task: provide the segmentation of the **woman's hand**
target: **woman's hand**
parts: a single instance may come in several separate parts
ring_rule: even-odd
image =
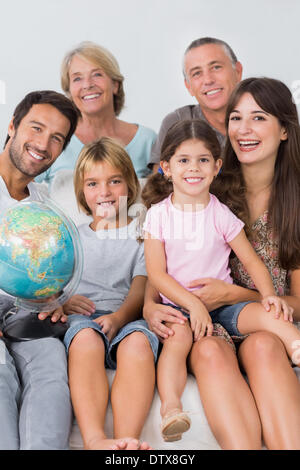
[[[143,314],[144,319],[147,321],[150,330],[154,332],[158,337],[161,342],[162,342],[170,336],[174,335],[174,331],[170,328],[165,325],[164,322],[171,323],[184,324],[188,319],[178,310],[169,306],[153,302],[149,302],[144,305]]]
[[[78,295],[74,295],[65,303],[63,307],[65,314],[69,315],[74,314],[80,314],[89,316],[94,313],[95,313],[95,305],[91,300],[84,296]]]
[[[102,332],[106,335],[110,342],[114,337],[115,337],[120,328],[120,325],[115,312],[110,314],[100,316],[94,320],[93,321],[100,325],[102,328]]]
[[[294,309],[288,305],[286,301],[280,297],[273,295],[272,296],[268,296],[263,298],[261,302],[266,311],[269,312],[273,304],[275,308],[275,318],[278,319],[283,313],[283,320],[293,322],[293,315]]]
[[[228,292],[231,284],[225,282],[214,278],[201,278],[190,282],[186,287],[191,288],[200,287],[192,291],[193,294],[199,298],[206,307],[209,312],[226,304],[227,304],[226,299],[227,301]]]

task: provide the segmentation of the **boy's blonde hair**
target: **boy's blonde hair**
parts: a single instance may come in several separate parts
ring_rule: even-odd
[[[91,211],[86,202],[83,189],[84,181],[84,174],[92,169],[92,167],[98,163],[106,162],[120,171],[126,181],[128,188],[128,193],[127,208],[129,208],[137,199],[140,189],[140,185],[131,160],[129,156],[123,147],[113,139],[108,137],[103,137],[95,142],[84,146],[79,155],[74,173],[74,185],[76,198],[79,209],[83,210],[87,215],[91,215]]]
[[[69,89],[70,89],[69,67],[74,56],[78,56],[88,61],[103,70],[113,81],[118,82],[118,90],[114,97],[114,110],[117,117],[119,115],[124,105],[125,95],[123,85],[124,78],[120,71],[119,64],[113,55],[105,48],[89,41],[84,41],[66,54],[62,62],[61,69],[61,85],[63,90],[70,99],[72,99]]]

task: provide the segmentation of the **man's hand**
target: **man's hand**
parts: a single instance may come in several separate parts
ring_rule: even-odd
[[[143,316],[147,322],[150,330],[154,332],[158,337],[161,342],[162,342],[170,336],[174,335],[174,331],[170,328],[169,328],[163,323],[173,323],[184,324],[188,319],[178,310],[169,306],[157,303],[152,302],[148,302],[144,307],[143,312]]]
[[[50,316],[51,317],[51,321],[55,323],[55,322],[60,321],[64,323],[67,321],[67,316],[65,315],[62,307],[58,307],[55,311],[49,312],[41,312],[38,314],[38,318],[41,320],[45,320],[46,318]]]

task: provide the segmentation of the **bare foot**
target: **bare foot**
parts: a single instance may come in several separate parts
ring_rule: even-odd
[[[120,448],[118,444],[111,449],[113,450],[152,450],[153,448],[146,442],[145,441],[141,442],[139,440],[130,438],[126,438],[124,439],[119,439],[121,440],[123,445],[126,444],[125,447]]]
[[[140,450],[153,450],[153,449],[147,442],[143,441],[140,445],[139,451]]]
[[[122,439],[116,439],[117,442],[110,448],[113,450],[140,450],[140,444],[139,440],[131,438],[124,438]]]
[[[97,437],[89,441],[88,445],[86,446],[86,450],[150,450],[152,449],[147,442],[141,442],[137,439],[132,438],[128,438],[110,439]]]
[[[98,437],[95,437],[88,442],[85,447],[86,450],[125,450],[129,442],[125,439],[110,439]]]

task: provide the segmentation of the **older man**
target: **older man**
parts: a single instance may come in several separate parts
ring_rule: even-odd
[[[72,413],[69,393],[65,350],[61,341],[55,338],[42,338],[29,341],[11,341],[0,339],[0,449],[67,449],[72,419]],[[4,149],[0,156],[0,212],[7,210],[10,206],[21,200],[41,199],[40,191],[33,181],[35,177],[51,165],[67,145],[77,125],[77,112],[70,100],[58,93],[51,91],[30,92],[19,104],[9,125]],[[1,294],[0,307],[2,311],[13,302],[13,298]],[[52,321],[56,321],[62,316],[62,310],[58,309],[52,316]],[[46,315],[40,314],[40,319],[42,322]]]
[[[169,128],[177,121],[189,119],[204,119],[215,130],[221,145],[223,145],[225,140],[225,121],[226,109],[229,98],[236,84],[241,80],[242,72],[242,66],[229,45],[222,40],[206,37],[193,41],[186,50],[183,63],[183,69],[185,85],[191,95],[196,98],[198,104],[194,105],[188,105],[175,110],[166,116],[162,122],[158,137],[153,147],[149,167],[154,166],[153,171],[157,168],[160,158],[161,145]]]

